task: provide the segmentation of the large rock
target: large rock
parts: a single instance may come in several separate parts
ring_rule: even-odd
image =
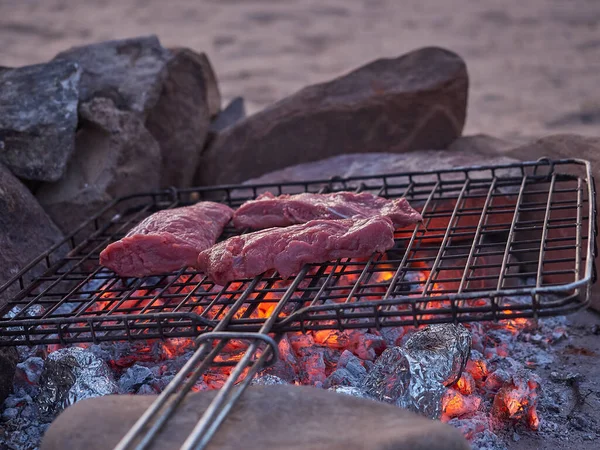
[[[246,112],[244,99],[241,97],[235,97],[214,119],[210,125],[209,131],[215,135],[236,124],[246,118]]]
[[[315,180],[327,180],[333,177],[378,176],[384,174],[390,174],[429,170],[444,170],[455,167],[479,165],[496,165],[516,163],[518,159],[500,154],[492,155],[473,149],[466,148],[460,151],[421,150],[398,154],[392,153],[364,153],[344,154],[317,161],[300,164],[280,169],[246,181],[244,184],[279,183]],[[449,179],[450,174],[444,178]],[[462,178],[462,173],[457,176]]]
[[[457,430],[440,422],[435,422],[394,406],[308,387],[274,385],[270,386],[251,386],[241,397],[206,448],[212,450],[260,449],[265,450],[285,449],[292,450],[318,449],[323,450],[468,450],[470,446]],[[45,435],[41,446],[41,450],[91,450],[112,448],[151,404],[156,396],[107,396],[82,401],[69,408],[55,420]],[[189,394],[171,421],[168,421],[150,448],[166,450],[178,449],[187,437],[217,391]],[[299,432],[290,432],[292,427]]]
[[[18,353],[15,347],[0,347],[0,405],[11,392],[13,388],[14,378],[18,361]]]
[[[492,155],[466,148],[460,151],[423,150],[397,154],[389,153],[360,153],[340,155],[318,161],[293,166],[266,174],[254,179],[248,180],[245,184],[278,183],[315,180],[327,180],[334,176],[344,177],[370,176],[428,170],[443,170],[454,167],[495,164],[508,164],[520,162],[518,160],[498,154]],[[445,230],[449,224],[450,214],[433,216],[428,223],[428,230]],[[456,204],[457,191],[450,197],[436,200],[430,207],[445,210],[452,210]],[[479,215],[463,215],[455,226],[475,227],[478,223]],[[488,225],[510,223],[511,213],[490,215]],[[463,208],[482,208],[486,197],[473,197],[464,201]],[[503,204],[509,205],[514,203],[514,198],[497,196],[494,201],[496,206]],[[390,177],[388,182],[407,182],[406,178],[398,178]],[[358,187],[360,180],[346,184],[347,189]],[[277,193],[276,188],[260,188],[258,192],[270,191]],[[474,172],[473,177],[485,177],[490,174]],[[424,202],[411,202],[419,210]],[[237,194],[252,195],[251,191],[244,192],[240,190]],[[458,173],[454,177],[462,180],[463,174]],[[443,179],[448,180],[454,175],[446,174]],[[284,192],[293,192],[292,188],[286,187]],[[431,176],[428,181],[435,181],[435,177]],[[455,236],[454,242],[462,238]],[[423,182],[425,178],[420,176],[419,180]],[[519,175],[518,169],[515,174]]]
[[[466,114],[468,79],[465,63],[454,53],[438,48],[424,48],[394,59],[380,59],[332,81],[307,87],[297,93],[246,119],[222,133],[202,155],[195,184],[213,184],[238,182],[298,163],[313,161],[336,155],[363,152],[388,152],[397,153],[418,149],[442,149],[451,144],[462,132]]]
[[[62,233],[44,211],[30,191],[0,163],[0,283],[0,287],[18,273],[26,264],[63,239]],[[0,309],[5,306],[7,301],[18,292],[16,285],[4,291],[0,290]]]
[[[210,124],[207,139],[205,143],[205,148],[208,148],[219,134],[246,118],[246,112],[244,99],[241,97],[236,97],[218,114]]]
[[[13,173],[20,177],[31,180],[56,181],[64,174],[68,160],[74,149],[75,130],[77,126],[77,113],[78,89],[81,72],[77,64],[69,61],[59,61],[13,69],[0,70],[0,161],[10,168]]]
[[[160,145],[163,163],[161,181],[161,187],[190,187],[196,167],[207,137],[210,122],[211,106],[218,112],[220,108],[220,97],[213,71],[205,55],[196,53],[188,49],[176,49],[173,56],[167,64],[167,76],[164,81],[159,100],[149,113],[146,123],[147,128]]]
[[[159,98],[163,81],[167,75],[166,70],[167,63],[172,56],[170,51],[162,47],[156,36],[147,36],[121,40],[103,42],[95,44],[71,48],[57,55],[55,60],[77,62],[82,69],[79,97],[81,104],[97,97],[110,98],[118,108],[145,114],[155,105]]]
[[[76,140],[76,151],[70,162],[65,177],[58,182],[41,186],[36,194],[40,202],[63,231],[70,231],[107,203],[117,197],[142,192],[158,190],[160,181],[161,155],[158,144],[136,114],[119,110],[110,99],[97,98],[80,106],[80,126]]]
[[[196,53],[189,49],[185,48],[176,47],[169,49],[176,55],[183,53],[188,55],[188,57],[193,59],[195,64],[202,69],[196,73],[202,78],[202,84],[206,92],[206,100],[208,105],[209,115],[211,119],[216,117],[221,111],[221,96],[216,75],[212,66],[206,54],[204,53]]]
[[[9,299],[18,293],[18,283],[10,286],[2,286],[18,273],[23,267],[50,247],[63,239],[62,233],[47,215],[27,188],[9,172],[10,171],[0,163],[0,315],[6,313],[4,309]],[[12,388],[17,359],[17,354],[15,349],[11,347],[0,347],[0,405]]]

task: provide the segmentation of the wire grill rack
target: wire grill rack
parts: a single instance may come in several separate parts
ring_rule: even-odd
[[[204,449],[255,374],[278,359],[278,341],[286,331],[379,327],[534,317],[563,314],[588,305],[591,284],[595,281],[596,229],[595,189],[589,163],[580,160],[540,161],[520,164],[452,169],[444,171],[385,175],[309,182],[247,186],[227,186],[132,196],[113,202],[55,247],[32,262],[0,289],[0,295],[10,297],[0,322],[0,345],[70,343],[194,336],[198,347],[184,367],[116,446],[115,450],[147,449],[187,396],[199,377],[213,366],[232,366],[227,380],[180,448],[184,450]],[[286,192],[367,191],[390,198],[404,196],[423,213],[424,222],[413,229],[397,230],[395,248],[363,260],[348,259],[304,267],[294,279],[282,280],[275,272],[217,287],[198,273],[187,270],[139,279],[123,279],[98,266],[98,252],[155,210],[190,204],[201,199],[222,200],[234,207],[266,190],[279,194]],[[233,339],[248,345],[242,355],[230,361],[224,348]],[[227,228],[224,238],[234,233]]]
[[[395,174],[279,184],[221,186],[129,196],[111,203],[61,242],[31,263],[0,289],[0,296],[10,296],[0,321],[0,345],[69,343],[180,337],[190,337],[221,330],[246,333],[259,332],[271,318],[270,332],[395,326],[505,319],[557,315],[576,310],[588,304],[590,287],[595,278],[595,191],[589,163],[580,160],[540,161],[519,164],[451,169],[443,171]],[[365,191],[390,198],[405,196],[424,216],[423,225],[396,231],[396,246],[383,255],[374,255],[364,260],[348,259],[307,266],[295,279],[283,280],[275,272],[218,287],[200,274],[189,270],[138,279],[123,279],[98,265],[98,254],[106,245],[122,237],[133,226],[156,210],[191,204],[202,199],[220,200],[235,207],[267,190],[274,193],[327,192],[346,190]],[[286,301],[277,317],[271,317],[283,297]],[[225,229],[223,239],[236,232],[232,229]]]

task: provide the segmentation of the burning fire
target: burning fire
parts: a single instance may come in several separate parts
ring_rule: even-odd
[[[536,410],[539,383],[534,379],[521,375],[505,376],[493,366],[492,358],[508,356],[508,349],[501,343],[487,342],[486,329],[500,327],[514,335],[531,326],[529,319],[512,319],[499,324],[468,324],[473,336],[473,348],[480,348],[482,357],[470,357],[460,378],[447,389],[441,400],[442,420],[447,421],[472,415],[485,408],[486,401],[493,404],[491,415],[505,421],[522,421],[533,430],[539,429],[539,419]],[[325,387],[330,376],[349,353],[359,358],[363,369],[367,370],[386,347],[399,345],[404,336],[415,330],[411,327],[377,330],[362,329],[310,331],[306,333],[288,333],[279,341],[280,358],[275,367],[278,374],[289,374],[289,382]],[[132,314],[151,312],[159,306],[166,306],[166,310],[177,311],[177,302],[170,308],[169,294],[194,294],[195,284],[191,275],[184,275],[158,296],[156,291],[141,288],[132,293],[129,299],[120,302],[115,299],[119,281],[111,280],[93,308],[93,313],[113,311]],[[110,364],[120,371],[140,361],[176,359],[193,348],[194,340],[187,338],[176,338],[163,341],[138,341],[135,354],[124,355]],[[236,312],[235,318],[265,319],[271,316],[291,281],[276,281],[271,285],[259,284],[244,307]],[[221,388],[232,370],[229,365],[211,368],[194,386],[193,391]],[[373,293],[372,299],[379,299],[395,273],[392,267],[382,266],[383,270],[376,271],[368,282]],[[207,302],[193,307],[193,312],[211,320],[218,320],[226,313],[232,301],[221,308],[209,308]],[[218,360],[238,361],[248,344],[231,340]],[[422,291],[432,274],[424,267],[414,273],[414,282]],[[339,284],[351,286],[359,278],[357,273],[346,274],[338,267]],[[429,281],[430,297],[450,288],[434,281]],[[427,309],[448,308],[448,301],[428,302]],[[232,295],[244,288],[244,283],[232,283],[227,290]],[[434,315],[423,314],[421,318],[426,319]],[[215,287],[215,297],[219,292],[221,287]],[[471,302],[475,306],[480,304],[477,299]],[[336,292],[347,296],[349,292]]]

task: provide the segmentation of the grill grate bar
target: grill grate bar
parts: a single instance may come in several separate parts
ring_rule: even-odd
[[[122,279],[98,266],[98,253],[107,243],[121,238],[130,228],[156,210],[192,204],[199,198],[222,198],[234,207],[267,190],[284,193],[350,190],[369,192],[392,198],[404,197],[421,209],[425,221],[414,228],[396,231],[395,246],[380,257],[361,260],[349,259],[309,265],[282,314],[272,326],[276,332],[356,328],[355,320],[378,327],[428,323],[462,322],[511,318],[497,300],[514,294],[530,300],[514,313],[531,316],[560,314],[582,308],[590,300],[587,292],[593,273],[595,220],[594,189],[589,164],[579,160],[541,161],[528,163],[340,179],[247,186],[227,186],[182,190],[128,197],[106,207],[85,224],[35,261],[0,289],[15,289],[0,318],[0,345],[39,344],[180,337],[195,337],[200,333],[214,332],[217,325],[225,319],[228,331],[258,332],[292,282],[273,273],[219,287],[191,269],[139,279]],[[239,313],[230,314],[242,294],[248,299]],[[59,252],[61,245],[72,247],[67,257]],[[224,238],[236,232],[228,227]]]

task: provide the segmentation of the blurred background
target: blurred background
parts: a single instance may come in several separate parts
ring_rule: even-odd
[[[471,79],[468,118],[465,133],[485,133],[505,138],[519,140],[560,132],[600,135],[600,0],[253,0],[0,0],[0,66],[12,67],[43,62],[69,47],[93,42],[156,33],[164,46],[184,46],[207,53],[217,74],[225,102],[238,95],[245,97],[249,113],[254,112],[309,84],[320,82],[342,74],[379,57],[393,57],[422,46],[443,46],[458,53],[466,60]]]

